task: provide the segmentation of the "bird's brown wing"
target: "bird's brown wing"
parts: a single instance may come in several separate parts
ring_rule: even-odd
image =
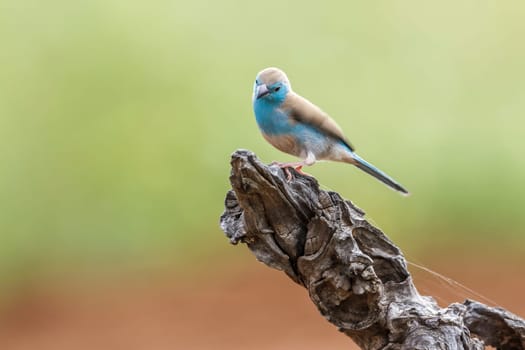
[[[288,111],[290,116],[298,122],[311,125],[318,129],[322,132],[342,142],[353,152],[354,148],[344,134],[336,122],[327,114],[318,107],[306,99],[292,92],[290,92],[282,106],[282,109]]]

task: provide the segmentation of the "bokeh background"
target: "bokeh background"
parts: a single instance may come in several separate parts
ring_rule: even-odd
[[[251,109],[252,84],[257,71],[270,65],[286,70],[296,91],[316,102],[338,121],[361,155],[395,177],[414,194],[405,199],[346,164],[321,163],[308,170],[325,186],[352,200],[405,251],[408,258],[457,280],[521,316],[525,316],[523,267],[525,262],[525,115],[525,3],[518,1],[363,2],[245,1],[72,1],[1,0],[0,9],[0,348],[5,349],[209,349],[224,348],[283,349],[348,348],[350,342],[318,314],[305,292],[281,274],[257,263],[244,247],[231,247],[217,225],[228,183],[230,153],[239,147],[253,150],[265,161],[292,159],[271,148],[260,136]],[[466,291],[422,273],[421,286],[444,302],[465,297]]]

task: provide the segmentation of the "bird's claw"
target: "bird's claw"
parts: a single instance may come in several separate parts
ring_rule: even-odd
[[[290,170],[290,168],[294,168],[300,172],[301,165],[298,166],[297,164],[293,163],[284,163],[276,161],[274,161],[270,163],[271,167],[275,165],[281,168],[284,172],[286,176],[286,180],[288,183],[292,180],[294,176]]]
[[[307,176],[312,176],[302,171],[303,166],[302,164],[292,163],[283,163],[275,161],[274,161],[269,165],[276,165],[283,169],[284,172],[286,176],[286,180],[287,182],[291,182],[294,177],[293,173],[289,169],[292,168],[297,172],[302,175]]]
[[[283,168],[286,175],[286,180],[289,184],[292,181],[293,177],[293,175],[291,171],[290,172],[290,167],[285,167]]]

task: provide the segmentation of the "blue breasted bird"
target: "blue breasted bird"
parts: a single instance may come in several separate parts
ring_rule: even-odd
[[[291,174],[287,168],[293,167],[300,172],[302,167],[312,165],[318,160],[329,160],[343,162],[352,164],[384,183],[393,189],[405,195],[409,192],[389,176],[366,161],[355,153],[354,149],[336,122],[318,107],[293,91],[287,76],[283,71],[277,68],[270,67],[259,72],[256,77],[252,101],[256,120],[264,138],[276,148],[286,153],[299,157],[302,161],[287,163],[275,163],[284,168],[289,180],[291,179]]]

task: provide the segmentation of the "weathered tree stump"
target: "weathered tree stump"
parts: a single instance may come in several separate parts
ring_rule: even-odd
[[[503,309],[490,307],[478,302],[467,300],[463,304],[455,303],[441,309],[432,297],[420,295],[414,285],[401,251],[383,232],[368,222],[363,211],[334,192],[321,190],[315,179],[295,173],[295,179],[289,183],[280,167],[263,165],[250,151],[238,150],[232,155],[231,190],[226,194],[225,211],[221,217],[221,227],[233,244],[245,243],[258,260],[273,268],[283,271],[295,282],[305,287],[321,314],[364,349],[482,349],[488,345],[501,349],[525,349],[525,321]]]

